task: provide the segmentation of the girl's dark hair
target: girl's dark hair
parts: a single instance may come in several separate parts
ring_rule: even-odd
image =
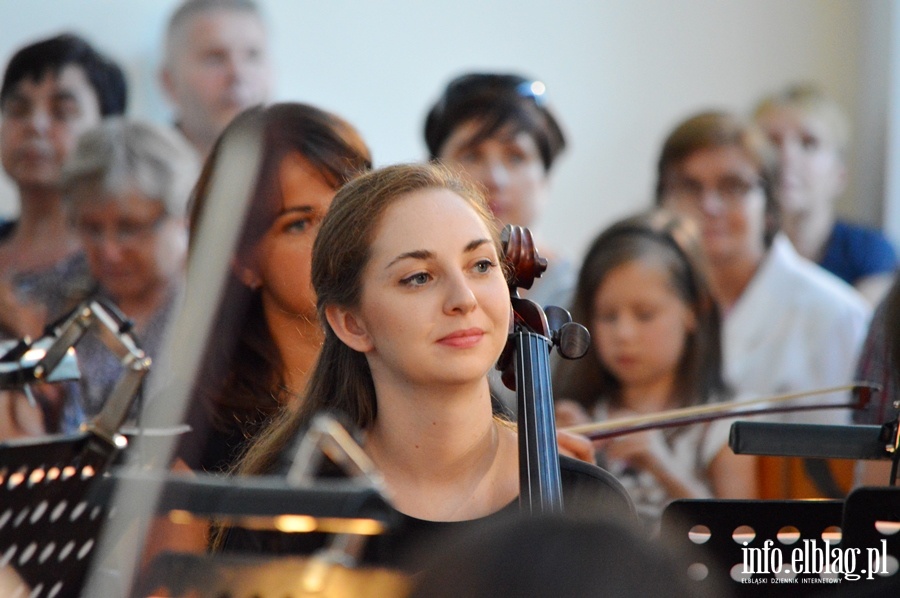
[[[431,164],[394,165],[362,175],[340,189],[324,219],[314,244],[312,260],[312,283],[317,296],[318,316],[325,330],[324,344],[309,381],[303,402],[297,410],[284,410],[276,421],[265,430],[249,449],[237,471],[243,474],[269,473],[298,431],[304,428],[316,413],[323,411],[335,414],[340,420],[362,429],[369,427],[377,416],[377,403],[371,373],[365,355],[351,349],[336,336],[325,318],[326,306],[338,306],[351,309],[359,306],[363,288],[363,274],[370,258],[370,250],[385,210],[396,201],[413,192],[429,189],[448,189],[467,201],[486,224],[501,256],[499,229],[479,190],[462,177],[443,167]]]
[[[216,218],[218,212],[237,208],[213,204],[210,194],[213,173],[223,152],[222,147],[234,136],[229,133],[246,125],[248,120],[256,120],[261,130],[263,154],[236,251],[237,256],[249,256],[274,221],[283,205],[278,173],[279,166],[288,154],[298,151],[333,189],[337,189],[372,166],[369,150],[353,127],[337,116],[305,104],[284,103],[262,108],[252,108],[240,114],[221,135],[205,163],[192,197],[190,211],[190,229],[192,242],[205,218]],[[288,399],[282,376],[283,363],[265,320],[259,291],[249,289],[231,272],[215,318],[214,330],[224,332],[209,341],[194,394],[212,408],[215,421],[220,424],[239,422],[251,426],[265,421]]]
[[[696,329],[689,334],[677,371],[674,394],[685,406],[705,402],[711,398],[722,399],[729,395],[722,373],[722,358],[719,310],[712,296],[699,233],[691,221],[662,209],[634,216],[615,223],[597,237],[588,251],[579,274],[572,314],[574,320],[589,326],[594,317],[593,308],[596,293],[612,270],[627,263],[648,258],[659,260],[666,266],[671,287],[691,310],[696,318]],[[560,362],[554,373],[554,388],[557,397],[575,400],[590,412],[599,400],[619,401],[621,387],[614,375],[604,366],[595,349],[579,360]]]
[[[492,136],[504,127],[511,126],[514,133],[525,132],[533,138],[537,145],[546,171],[550,170],[557,156],[564,150],[566,143],[561,127],[546,105],[544,83],[513,74],[487,74],[475,73],[458,76],[448,84],[439,100],[430,110],[426,118],[424,136],[432,161],[438,160],[442,147],[450,136],[460,125],[473,120],[478,122],[479,128],[469,143],[475,145]]]
[[[17,51],[10,60],[5,72],[0,90],[0,106],[2,106],[15,87],[23,80],[28,79],[39,82],[47,73],[57,76],[64,67],[74,65],[82,69],[97,98],[101,115],[106,116],[124,114],[127,102],[127,85],[124,73],[118,64],[97,51],[85,39],[70,33],[66,33],[37,42]]]
[[[764,234],[765,247],[769,247],[780,226],[780,210],[774,194],[778,167],[777,157],[766,135],[753,122],[725,112],[708,111],[697,114],[680,123],[666,138],[658,160],[655,193],[657,205],[662,205],[669,185],[677,170],[685,160],[698,151],[726,147],[736,147],[743,151],[749,160],[755,165],[765,197],[766,224]]]

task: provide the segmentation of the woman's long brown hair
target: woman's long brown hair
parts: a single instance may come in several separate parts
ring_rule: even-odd
[[[193,396],[211,410],[215,425],[223,427],[237,423],[248,434],[252,434],[286,402],[282,373],[283,363],[264,318],[260,293],[246,286],[230,273],[223,299],[215,316],[214,336],[208,343]],[[262,132],[263,157],[245,222],[239,238],[236,257],[249,256],[275,219],[283,204],[277,169],[286,155],[298,151],[333,189],[337,189],[372,166],[369,150],[356,130],[341,118],[312,106],[296,103],[283,103],[244,111],[228,128],[240,127],[243,120],[252,119],[259,121]],[[210,195],[211,180],[224,144],[230,139],[226,131],[214,147],[204,166],[193,194],[190,212],[190,227],[192,240],[205,218],[215,218],[218,211],[235,209],[231,206],[215,205]]]

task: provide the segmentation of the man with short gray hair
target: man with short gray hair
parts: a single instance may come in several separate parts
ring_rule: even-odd
[[[168,23],[165,42],[165,55],[160,74],[161,84],[174,109],[176,126],[197,150],[201,158],[205,158],[220,133],[237,114],[248,107],[269,102],[272,90],[272,71],[270,62],[266,27],[257,5],[251,0],[186,0],[173,14]]]

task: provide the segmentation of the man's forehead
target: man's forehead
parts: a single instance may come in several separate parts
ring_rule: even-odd
[[[170,46],[186,44],[196,40],[197,33],[202,31],[213,32],[226,29],[236,21],[241,21],[241,28],[254,27],[262,31],[265,27],[260,15],[252,11],[230,8],[215,8],[189,15],[169,31],[168,40]]]

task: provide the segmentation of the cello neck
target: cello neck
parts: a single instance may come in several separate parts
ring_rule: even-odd
[[[552,391],[549,372],[550,340],[539,334],[527,331],[518,331],[514,334],[516,350],[516,382],[518,413],[519,462],[520,472],[520,507],[522,511],[531,514],[548,514],[562,512],[563,506]]]

